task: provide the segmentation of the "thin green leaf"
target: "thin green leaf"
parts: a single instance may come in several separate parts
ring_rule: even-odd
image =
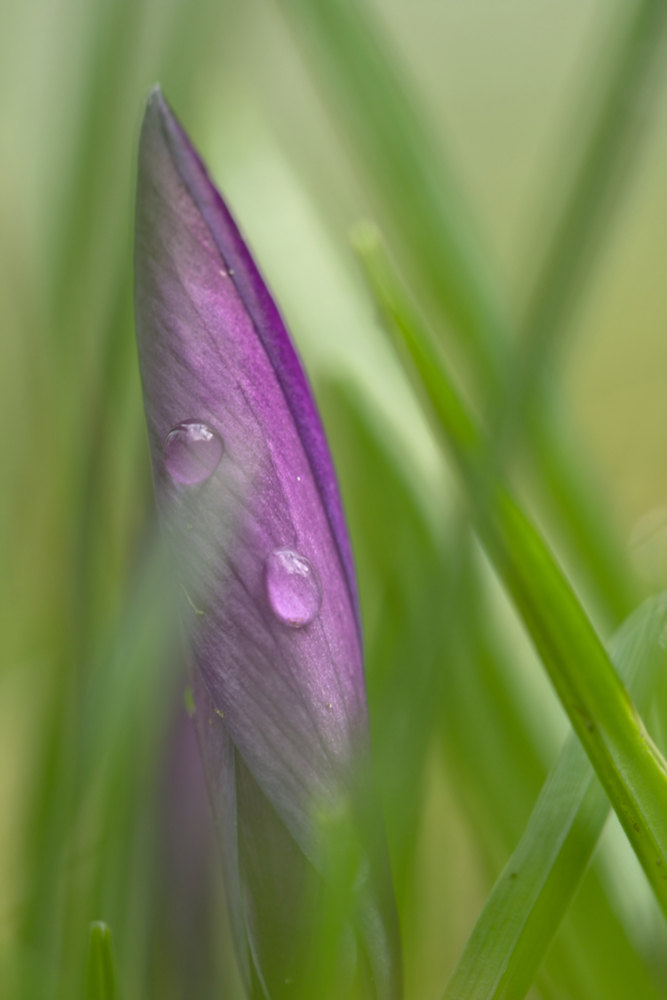
[[[357,244],[364,261],[371,285],[392,331],[398,335],[411,360],[410,367],[428,401],[431,412],[450,443],[470,499],[480,535],[518,609],[547,670],[558,695],[652,885],[663,911],[667,913],[667,766],[648,735],[597,634],[546,544],[503,485],[489,475],[488,466],[479,460],[484,448],[482,436],[447,374],[442,361],[402,293],[379,241],[367,229]]]
[[[112,943],[111,932],[108,926],[100,921],[91,923],[86,978],[86,1000],[113,1000],[117,997],[116,988],[116,974]]]
[[[529,988],[584,875],[609,812],[609,802],[575,733],[570,735],[543,788],[522,839],[506,865],[484,907],[445,992],[443,1000],[522,1000]],[[612,639],[610,653],[619,673],[642,709],[646,709],[659,667],[664,666],[664,650],[660,642],[667,618],[667,597],[663,595],[645,602]]]

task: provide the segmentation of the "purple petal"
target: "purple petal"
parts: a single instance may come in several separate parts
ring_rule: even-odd
[[[240,234],[237,226],[187,136],[167,105],[160,91],[156,89],[150,99],[146,117],[154,116],[159,125],[175,167],[195,204],[201,213],[240,298],[262,343],[300,438],[335,539],[361,636],[356,583],[351,549],[335,472],[322,424],[304,371],[288,331],[261,275]]]
[[[358,607],[350,547],[331,458],[309,386],[285,326],[228,211],[159,90],[149,100],[141,134],[137,196],[135,289],[138,347],[157,504],[183,590],[182,611],[195,672],[199,740],[225,846],[226,877],[235,932],[246,979],[272,938],[271,921],[257,893],[280,884],[280,864],[273,861],[256,817],[271,817],[271,842],[293,836],[294,849],[280,851],[297,871],[301,851],[318,868],[322,856],[312,822],[315,806],[335,806],[351,792],[368,759],[368,724]],[[382,845],[371,859],[360,930],[367,943],[380,997],[395,997],[401,994],[396,920]]]
[[[159,91],[150,98],[141,136],[136,223],[136,305],[139,353],[158,507],[179,560],[189,637],[195,659],[217,709],[224,715],[230,736],[281,817],[306,852],[313,850],[307,826],[314,796],[330,802],[338,792],[342,775],[367,731],[366,704],[356,600],[349,547],[331,459],[308,385],[283,323],[230,216]],[[297,629],[275,611],[272,563],[280,552],[294,552],[312,567],[312,579],[322,595],[312,621]],[[207,467],[200,427],[209,429],[216,451]],[[287,599],[299,580],[286,570],[283,585]]]

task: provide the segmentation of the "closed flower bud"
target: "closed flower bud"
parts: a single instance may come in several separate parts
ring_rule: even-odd
[[[368,721],[357,597],[351,553],[333,466],[312,394],[285,325],[229,212],[159,90],[149,100],[141,134],[136,213],[136,312],[138,345],[157,506],[178,578],[195,699],[199,742],[220,835],[227,896],[241,970],[250,996],[270,998],[305,996],[312,981],[318,907],[331,897],[333,816],[346,815],[356,843],[348,914],[336,946],[336,975],[353,977],[366,967],[371,997],[393,1000],[401,995],[397,924],[379,816],[369,789]]]

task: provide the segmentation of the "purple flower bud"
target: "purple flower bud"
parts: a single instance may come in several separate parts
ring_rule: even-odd
[[[322,870],[325,849],[313,820],[315,810],[334,810],[351,796],[368,759],[368,724],[357,597],[351,553],[333,466],[314,400],[287,330],[229,212],[158,89],[149,100],[141,134],[136,215],[136,313],[138,346],[157,504],[179,578],[195,695],[199,736],[213,807],[221,829],[227,893],[242,971],[252,995],[294,996],[291,981],[299,975],[298,949],[284,957],[299,933],[309,871]],[[377,997],[400,996],[400,966],[395,915],[384,855],[369,849],[356,929],[372,969]]]

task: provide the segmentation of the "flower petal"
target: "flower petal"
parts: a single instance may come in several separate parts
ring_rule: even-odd
[[[304,886],[325,867],[314,814],[362,799],[358,812],[367,856],[357,894],[358,929],[372,968],[378,998],[400,997],[400,955],[396,916],[379,814],[369,794],[357,792],[368,773],[368,723],[357,596],[350,548],[332,462],[310,389],[286,328],[228,211],[159,91],[149,101],[141,133],[137,196],[135,286],[138,347],[157,504],[183,589],[182,610],[193,663],[198,732],[212,799],[223,834],[226,883],[243,976],[252,987],[257,975],[272,996],[285,970],[283,952],[275,950],[275,937],[300,922],[301,901],[292,899],[283,929],[271,901],[282,885],[284,862]]]
[[[332,801],[359,742],[367,738],[367,713],[355,590],[350,553],[332,463],[308,385],[285,327],[230,216],[158,90],[150,98],[141,135],[136,220],[136,303],[138,344],[157,502],[179,561],[190,644],[216,708],[223,714],[230,736],[272,804],[307,854],[313,850],[307,827],[314,797]],[[317,614],[301,628],[286,618],[268,586],[276,553],[292,553],[310,567],[311,584],[319,592]],[[277,583],[288,595],[303,578],[293,573],[294,559]],[[212,461],[198,460],[208,447],[203,432],[211,434]]]

